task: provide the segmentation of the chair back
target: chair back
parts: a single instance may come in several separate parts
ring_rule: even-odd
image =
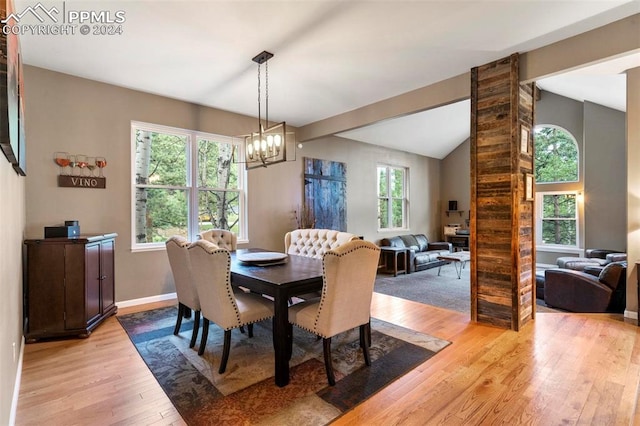
[[[315,327],[318,334],[325,336],[331,336],[361,325],[369,323],[370,317],[370,309],[380,253],[380,248],[371,242],[357,239],[344,244],[334,250],[327,251],[323,256],[323,285],[322,294],[315,322]]]
[[[199,234],[200,239],[206,240],[211,242],[218,246],[218,247],[226,249],[230,251],[235,251],[237,247],[237,238],[236,234],[231,231],[222,229],[212,229],[203,232]]]
[[[340,231],[325,229],[299,229],[286,233],[284,241],[285,245],[285,253],[290,254],[316,258],[322,258],[323,254],[328,251],[339,247],[347,242],[360,238],[354,234]]]
[[[240,326],[240,315],[230,280],[230,255],[228,250],[217,246],[209,241],[202,239],[191,244],[188,249],[192,270],[192,274],[197,290],[201,305],[201,311],[204,317],[215,323],[225,330]]]
[[[176,235],[168,239],[165,243],[168,257],[175,285],[177,297],[179,302],[188,307],[195,310],[200,310],[200,304],[197,291],[191,275],[191,269],[188,248],[190,244],[186,238]]]

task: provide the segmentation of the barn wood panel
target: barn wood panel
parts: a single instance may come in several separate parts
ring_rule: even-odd
[[[520,85],[518,79],[518,54],[472,69],[472,134],[471,143],[472,165],[472,212],[471,217],[472,235],[471,239],[472,261],[472,317],[475,321],[511,328],[516,330],[535,315],[533,266],[535,262],[533,216],[533,203],[525,199],[525,175],[533,171],[532,129],[535,90],[533,84]],[[526,151],[522,150],[521,137],[523,128],[527,130],[530,136],[526,142]]]

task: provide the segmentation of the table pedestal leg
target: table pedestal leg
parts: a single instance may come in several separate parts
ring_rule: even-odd
[[[288,326],[288,297],[284,295],[278,295],[274,297],[274,309],[275,307],[273,326],[273,337],[275,357],[275,381],[277,386],[281,387],[286,386],[289,382],[289,368],[288,345],[288,338],[287,334]]]

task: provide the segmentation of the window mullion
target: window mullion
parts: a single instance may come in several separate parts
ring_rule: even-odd
[[[188,198],[188,234],[191,241],[195,241],[197,239],[198,229],[198,218],[199,208],[198,204],[199,194],[197,185],[198,169],[198,140],[197,136],[193,131],[187,136],[188,152],[187,160],[188,162],[187,184]]]

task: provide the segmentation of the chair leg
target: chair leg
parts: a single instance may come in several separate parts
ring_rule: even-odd
[[[227,363],[228,361],[230,351],[231,335],[231,330],[226,330],[224,333],[224,341],[223,352],[220,366],[219,370],[219,374],[223,374],[225,372]]]
[[[200,346],[198,351],[198,355],[202,355],[204,352],[206,345],[208,335],[209,325],[209,320],[205,317],[203,315],[203,319],[202,334]]]
[[[185,307],[186,306],[179,302],[178,307],[178,311],[176,323],[173,333],[174,335],[178,335],[180,330],[182,320],[184,313]]]
[[[194,347],[196,342],[200,324],[200,311],[195,311],[194,318],[192,335],[189,347],[192,348]]]
[[[370,323],[365,323],[367,324],[360,325],[359,329],[360,333],[360,347],[362,348],[365,362],[366,365],[369,366],[371,365],[369,350],[370,342]]]
[[[192,309],[186,306],[184,306],[183,317],[187,319],[190,319],[191,317],[191,313]]]
[[[367,331],[368,337],[368,345],[370,348],[372,343],[371,334],[371,320],[369,320]]]
[[[323,338],[323,347],[325,366],[327,376],[329,385],[334,386],[335,384],[335,378],[332,365],[331,354],[331,338]]]
[[[249,338],[253,338],[253,323],[249,324],[248,325],[248,336]]]
[[[291,360],[292,354],[293,331],[293,326],[290,322],[287,325],[287,349],[288,359]]]
[[[241,333],[243,334],[245,333],[245,329],[244,326],[240,326],[239,328]]]

